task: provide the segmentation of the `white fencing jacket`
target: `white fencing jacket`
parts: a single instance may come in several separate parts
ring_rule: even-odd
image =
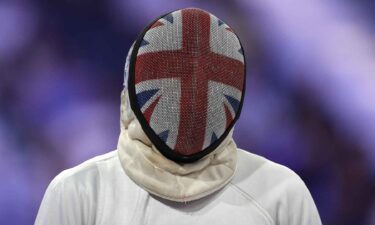
[[[139,124],[127,107],[126,98],[123,98],[121,117],[121,133],[117,150],[89,160],[73,168],[63,171],[49,185],[42,201],[35,223],[39,225],[109,225],[173,225],[205,225],[209,224],[222,225],[321,225],[320,218],[313,200],[307,188],[299,176],[289,169],[264,158],[237,148],[230,134],[215,151],[193,164],[178,164],[163,157],[154,147],[142,131]]]

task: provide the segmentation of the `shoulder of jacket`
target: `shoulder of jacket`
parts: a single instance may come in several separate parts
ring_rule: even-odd
[[[234,177],[233,182],[241,186],[242,183],[246,183],[250,182],[252,183],[257,182],[257,184],[262,186],[263,190],[266,188],[272,188],[276,185],[279,185],[285,182],[294,182],[297,186],[301,185],[305,186],[301,178],[294,171],[287,167],[274,162],[263,157],[246,151],[239,148],[238,153],[238,159],[236,173]]]
[[[62,186],[68,187],[72,185],[77,186],[82,185],[86,183],[93,184],[91,183],[99,180],[100,173],[98,168],[100,164],[108,162],[116,158],[117,156],[117,151],[111,151],[111,152],[101,155],[92,158],[74,167],[64,170],[57,175],[51,182],[49,186],[54,189],[58,188]]]
[[[238,154],[238,159],[236,173],[231,183],[238,191],[247,196],[250,200],[255,202],[260,207],[261,207],[274,221],[277,215],[278,207],[288,207],[288,204],[293,203],[289,200],[293,199],[304,198],[305,195],[310,193],[300,177],[293,171],[287,167],[271,161],[261,156],[239,149]]]

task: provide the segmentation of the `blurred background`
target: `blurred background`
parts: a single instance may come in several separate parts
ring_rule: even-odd
[[[220,1],[216,0],[197,1],[137,0],[63,0],[59,1],[35,0],[0,1],[0,224],[32,224],[45,190],[51,179],[64,169],[74,166],[92,157],[115,149],[119,132],[120,93],[122,89],[124,61],[129,47],[140,31],[157,16],[176,9],[193,6],[208,10],[230,25],[238,34],[244,46],[248,64],[247,89],[243,110],[234,135],[239,147],[290,167],[300,175],[312,193],[324,224],[335,225],[375,225],[375,93],[375,2],[368,0],[251,0]]]

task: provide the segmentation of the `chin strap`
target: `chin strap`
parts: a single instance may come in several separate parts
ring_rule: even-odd
[[[127,175],[138,185],[150,193],[165,199],[180,202],[186,202],[202,198],[222,188],[230,181],[234,174],[237,156],[237,148],[232,138],[232,131],[222,143],[210,154],[196,162],[188,164],[183,164],[177,163],[166,158],[157,150],[145,134],[130,108],[129,101],[126,91],[123,91],[121,99],[121,132],[118,144],[118,153],[122,167]]]

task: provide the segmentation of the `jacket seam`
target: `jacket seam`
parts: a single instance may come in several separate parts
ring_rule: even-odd
[[[106,194],[106,190],[104,190],[105,185],[103,183],[102,177],[103,177],[101,169],[99,168],[101,163],[112,159],[117,156],[117,151],[115,154],[94,162],[95,167],[98,172],[99,186],[98,197],[97,208],[96,213],[97,217],[95,221],[95,224],[102,224],[103,216],[104,212],[103,208],[105,204],[106,199],[104,195],[105,192]]]
[[[234,187],[233,188],[239,192],[245,197],[252,201],[253,202],[255,207],[260,211],[270,225],[274,225],[276,224],[275,222],[266,209],[252,196],[237,185],[231,181],[229,184],[232,184],[230,185]]]
[[[103,217],[102,214],[103,212],[102,207],[104,204],[105,198],[104,198],[102,193],[105,191],[103,191],[102,178],[101,180],[102,175],[97,162],[96,161],[95,166],[98,172],[99,186],[98,198],[97,207],[97,213],[96,211],[97,217],[95,221],[95,224],[101,224],[101,221]]]

